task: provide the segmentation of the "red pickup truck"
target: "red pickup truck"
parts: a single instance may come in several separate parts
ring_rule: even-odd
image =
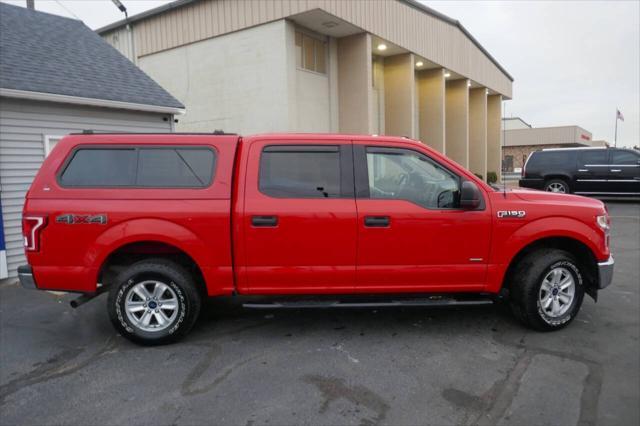
[[[578,314],[585,292],[596,299],[598,291],[611,283],[614,263],[609,251],[609,217],[603,202],[583,197],[530,190],[504,190],[490,186],[459,165],[420,142],[404,138],[363,135],[278,134],[243,137],[227,134],[95,134],[88,132],[66,136],[45,160],[27,195],[22,223],[28,263],[17,270],[23,287],[84,293],[71,304],[76,306],[105,291],[109,292],[107,310],[116,329],[130,340],[147,344],[167,343],[185,335],[193,326],[205,297],[235,296],[249,307],[340,307],[472,304],[508,299],[517,317],[536,330],[556,330],[566,325]]]

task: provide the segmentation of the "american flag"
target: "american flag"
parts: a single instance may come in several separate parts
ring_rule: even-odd
[[[617,111],[617,119],[621,119],[619,120],[624,121],[624,117],[622,113],[618,110]]]

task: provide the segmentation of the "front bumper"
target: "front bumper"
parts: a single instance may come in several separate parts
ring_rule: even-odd
[[[523,178],[519,180],[519,186],[521,187],[535,189],[543,189],[544,187],[544,179],[540,178]]]
[[[21,284],[23,288],[28,289],[36,289],[38,288],[36,284],[32,269],[30,265],[23,265],[18,267],[18,277]]]
[[[614,265],[614,259],[611,255],[608,260],[603,262],[598,262],[598,276],[599,280],[598,285],[598,289],[603,289],[610,285],[612,281],[613,277]]]

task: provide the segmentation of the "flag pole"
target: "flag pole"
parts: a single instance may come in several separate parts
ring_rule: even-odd
[[[616,109],[615,127],[614,140],[614,147],[617,147],[617,130],[618,114],[618,110]]]

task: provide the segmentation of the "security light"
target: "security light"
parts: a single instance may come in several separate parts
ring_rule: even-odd
[[[451,75],[450,73],[445,71],[444,76],[445,78],[449,78]]]
[[[128,19],[128,15],[126,7],[124,6],[120,0],[111,0],[114,5],[122,12],[124,13],[126,18]]]
[[[471,81],[468,81],[467,84],[468,87],[471,87]]]
[[[416,62],[416,67],[421,67],[425,64],[421,61]]]
[[[385,51],[387,49],[387,45],[382,43],[378,45],[377,48],[380,51]]]

